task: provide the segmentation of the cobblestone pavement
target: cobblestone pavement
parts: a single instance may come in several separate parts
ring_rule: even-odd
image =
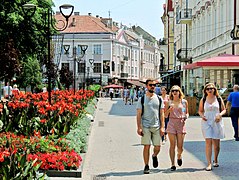
[[[198,117],[191,117],[188,119],[186,124],[187,132],[185,139],[183,157],[183,165],[173,172],[170,171],[170,161],[168,153],[169,146],[169,142],[162,146],[161,151],[158,157],[159,161],[159,167],[155,169],[152,166],[152,162],[150,158],[150,165],[151,171],[149,175],[144,175],[143,170],[144,166],[142,154],[143,147],[140,144],[140,138],[136,132],[136,103],[133,105],[124,105],[123,99],[113,99],[112,101],[108,98],[101,98],[98,103],[98,107],[96,111],[96,117],[93,123],[89,140],[88,152],[87,153],[83,165],[83,174],[82,179],[87,180],[113,180],[118,179],[129,180],[133,179],[142,180],[152,180],[156,179],[171,180],[177,179],[190,180],[194,179],[207,180],[215,180],[219,179],[234,180],[239,179],[239,142],[233,141],[233,133],[230,118],[226,117],[223,118],[225,124],[226,138],[221,141],[221,149],[219,157],[219,167],[210,172],[205,171],[206,161],[204,151],[205,147],[205,143],[201,133],[200,118]]]

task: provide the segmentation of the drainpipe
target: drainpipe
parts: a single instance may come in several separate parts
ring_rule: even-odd
[[[238,0],[234,0],[234,27],[236,27],[236,1]],[[236,44],[232,43],[232,55],[235,55],[235,45]]]
[[[168,68],[167,68],[169,71],[170,67],[170,34],[169,33],[170,33],[169,29],[170,25],[169,22],[170,24],[169,17],[169,9],[167,6],[167,12],[168,24]],[[167,89],[169,89],[169,76],[167,76]],[[169,3],[168,1],[168,5],[169,7]]]

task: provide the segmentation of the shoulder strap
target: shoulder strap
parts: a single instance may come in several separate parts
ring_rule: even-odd
[[[157,97],[159,101],[159,108],[158,113],[159,111],[159,117],[158,117],[160,121],[160,112],[162,100],[158,94]]]
[[[222,109],[221,108],[221,103],[222,105],[221,98],[219,97],[217,97],[217,100],[219,104],[219,107],[220,113]]]
[[[141,98],[141,103],[142,107],[141,118],[143,116],[144,110],[144,100],[145,96],[143,95]]]
[[[203,97],[203,108],[206,100],[206,97]]]

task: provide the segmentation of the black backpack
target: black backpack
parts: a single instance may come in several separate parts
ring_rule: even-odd
[[[222,111],[221,106],[222,102],[220,97],[217,97],[217,100],[219,104],[219,111],[221,112]],[[203,108],[206,100],[206,97],[203,97]]]
[[[144,94],[141,98],[142,111],[141,116],[142,118],[144,111],[144,100],[145,96]],[[159,102],[159,119],[160,117],[160,110],[162,101],[160,97],[158,96],[160,95],[157,95]]]

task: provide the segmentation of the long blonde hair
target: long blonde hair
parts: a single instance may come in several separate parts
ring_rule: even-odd
[[[179,92],[179,99],[181,99],[182,100],[185,96],[182,91],[180,87],[177,85],[176,85],[172,86],[172,88],[170,89],[169,98],[171,100],[173,100],[173,96],[172,91],[173,89],[177,89]]]

